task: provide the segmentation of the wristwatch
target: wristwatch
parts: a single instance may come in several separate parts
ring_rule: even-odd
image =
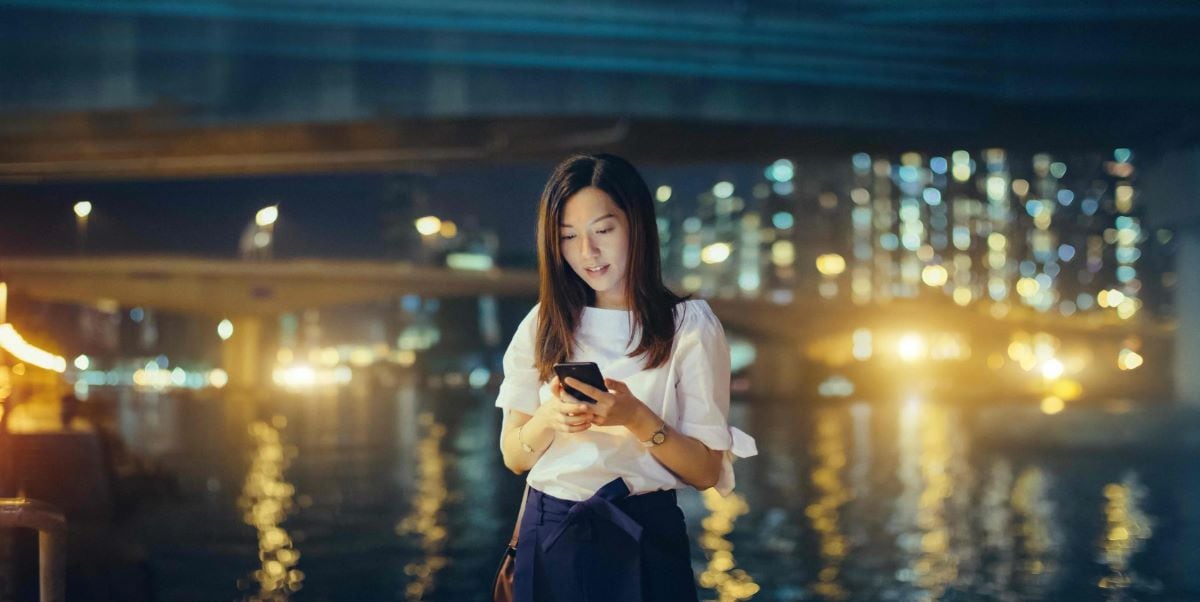
[[[666,438],[666,433],[667,427],[665,422],[663,422],[659,429],[654,432],[648,440],[641,441],[642,445],[647,448],[653,448],[665,442]]]

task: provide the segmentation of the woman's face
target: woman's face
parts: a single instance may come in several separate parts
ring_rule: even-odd
[[[560,226],[562,254],[574,272],[596,291],[596,308],[628,309],[625,297],[625,283],[629,254],[629,234],[627,217],[606,192],[594,187],[588,187],[580,190],[565,202],[562,212]]]

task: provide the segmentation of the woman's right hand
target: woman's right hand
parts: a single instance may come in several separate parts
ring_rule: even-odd
[[[591,406],[572,398],[564,389],[557,376],[550,381],[552,400],[539,406],[535,414],[548,424],[556,431],[567,433],[581,432],[590,428],[593,416]]]

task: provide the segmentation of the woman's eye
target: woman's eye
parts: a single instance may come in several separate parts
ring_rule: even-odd
[[[570,240],[574,238],[576,236],[574,235],[564,235],[560,238],[562,238],[562,240]]]
[[[612,228],[607,228],[609,229],[599,230],[597,232],[598,234],[602,234],[607,233],[612,231]]]

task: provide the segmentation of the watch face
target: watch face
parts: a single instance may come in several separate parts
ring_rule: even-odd
[[[659,445],[664,442],[666,437],[664,432],[657,432],[652,436],[652,441],[655,445]]]

